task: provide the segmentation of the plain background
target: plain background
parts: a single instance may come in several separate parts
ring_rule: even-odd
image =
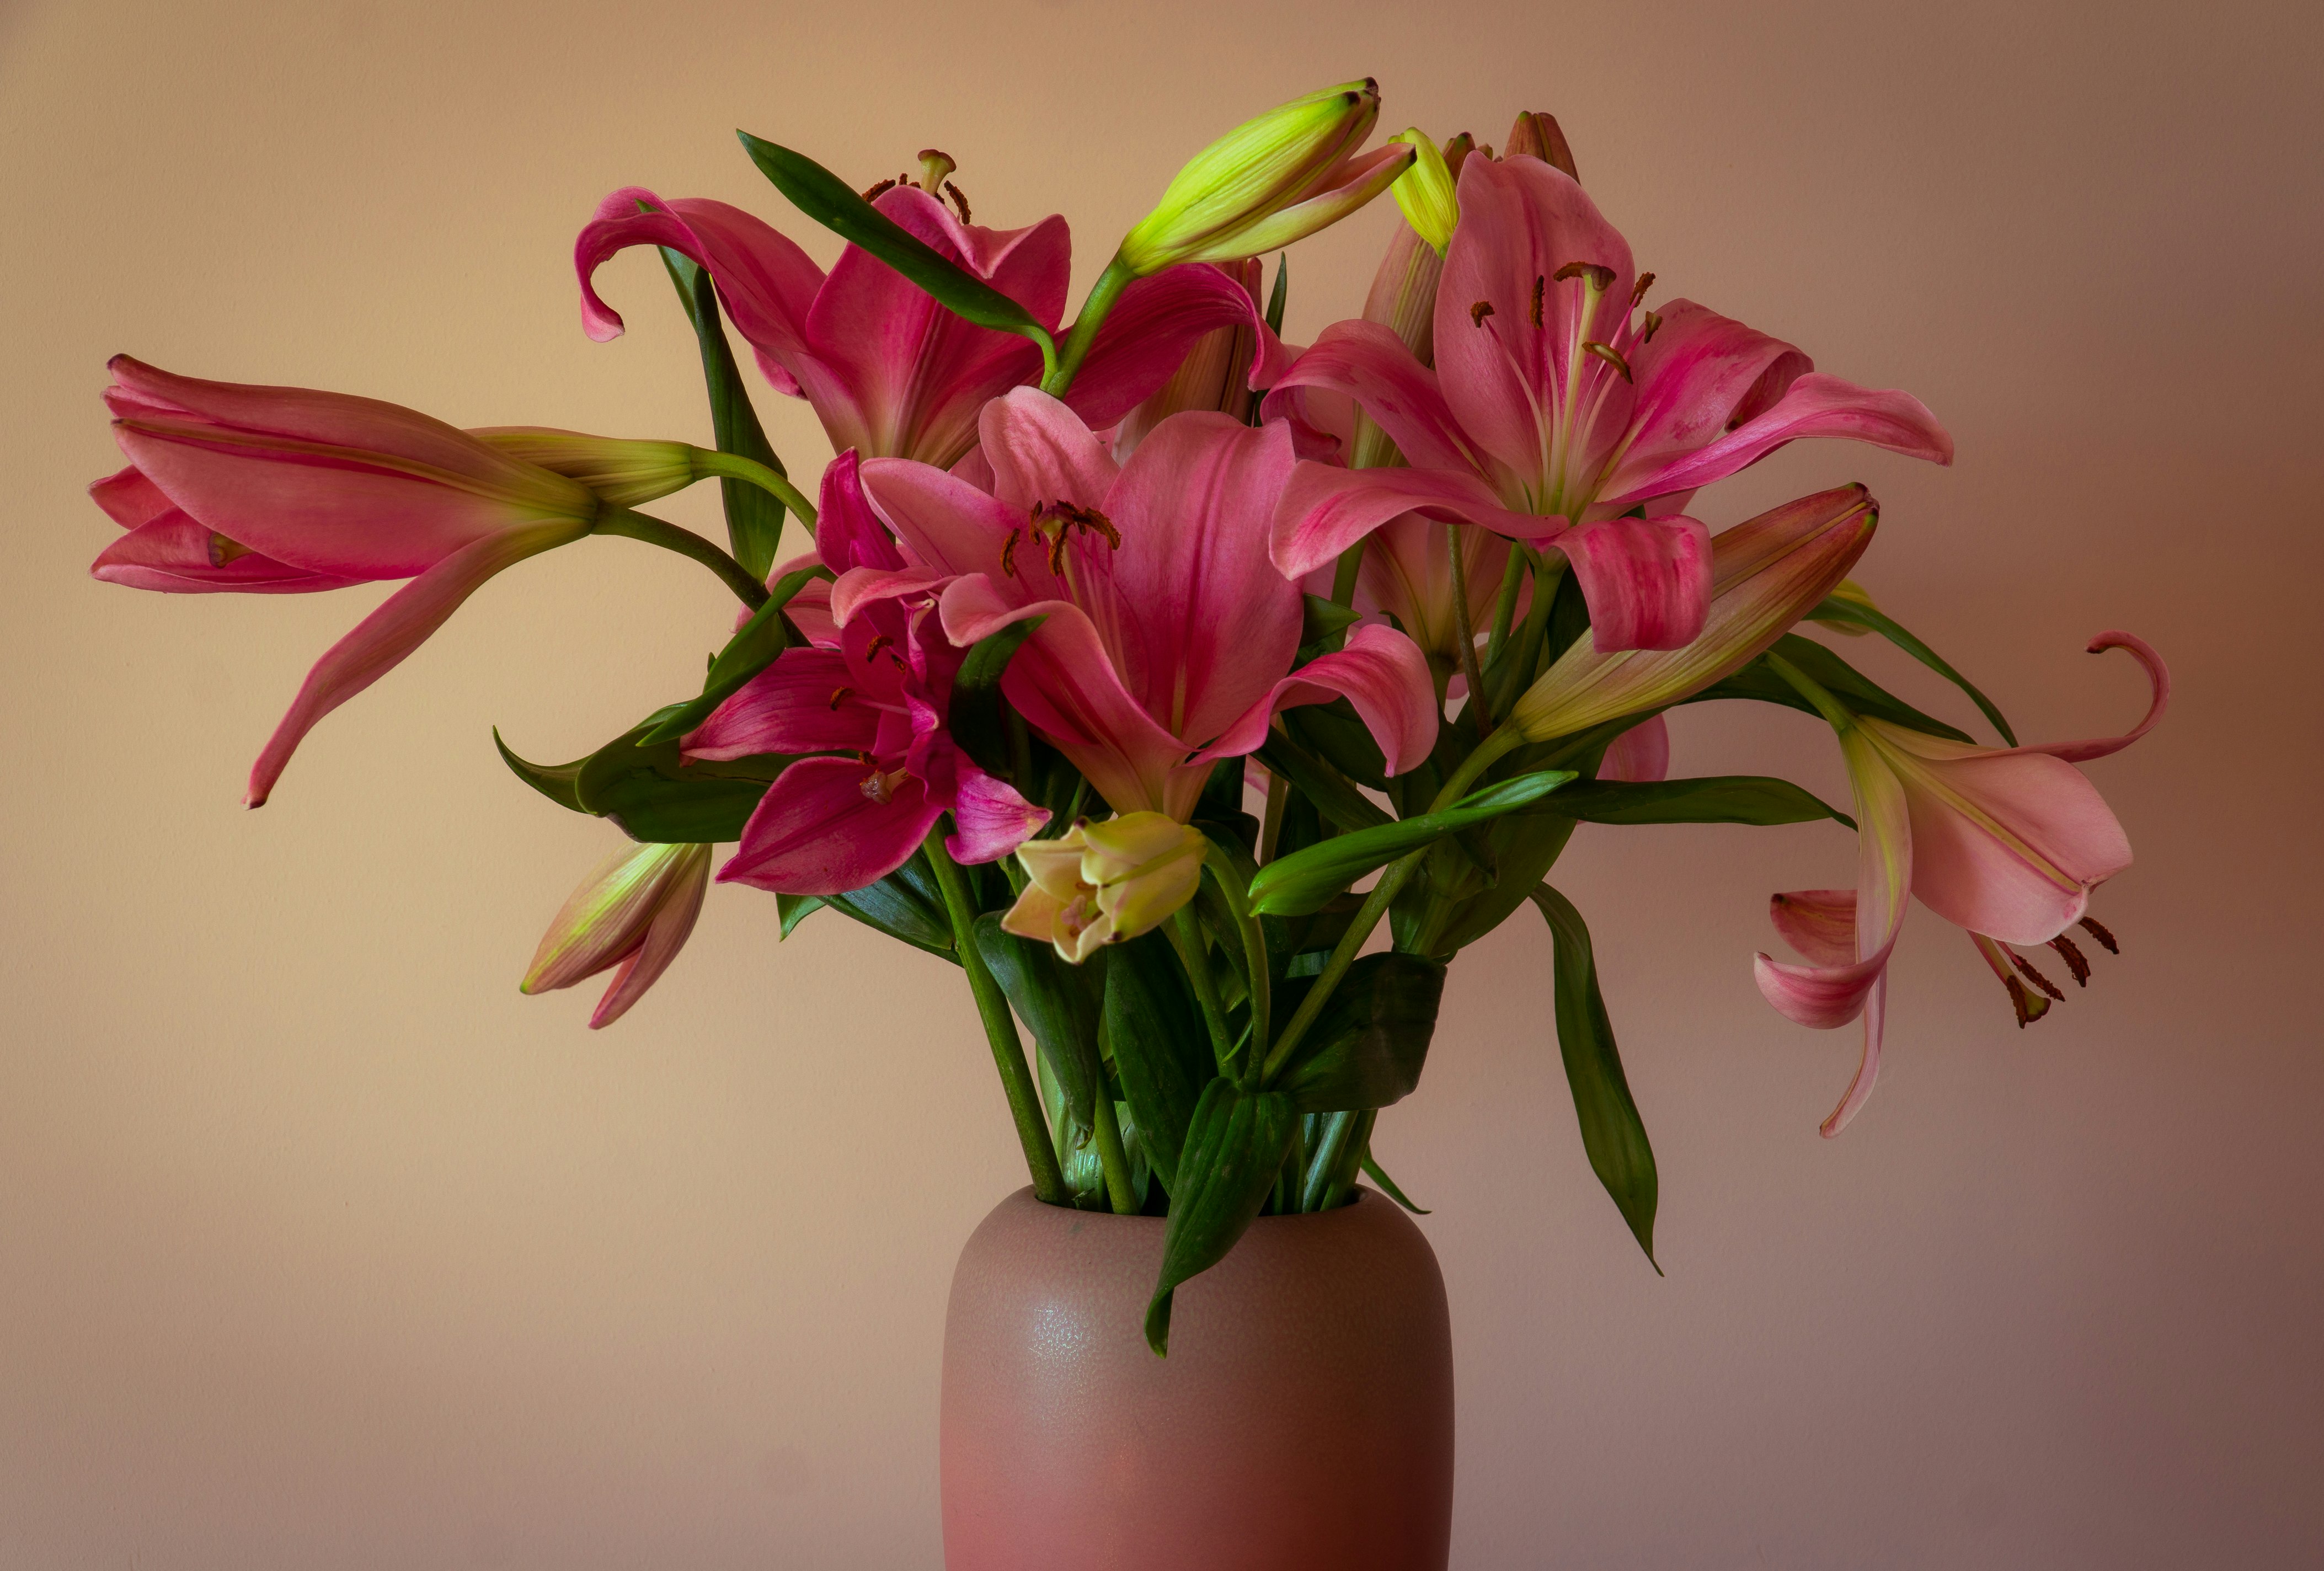
[[[1837,1142],[1816,1137],[1857,1049],[1775,1018],[1749,980],[1768,892],[1846,881],[1851,844],[1840,828],[1587,830],[1558,876],[1594,922],[1611,1007],[1664,1178],[1658,1280],[1587,1171],[1553,1047],[1545,934],[1521,918],[1461,962],[1422,1092],[1382,1120],[1379,1151],[1423,1204],[1454,1303],[1461,1398],[1458,1566],[2289,1566],[2324,1560],[2324,1154],[2318,942],[2319,250],[2320,13],[2308,5],[73,5],[0,11],[0,411],[7,477],[0,780],[0,1567],[934,1567],[937,1347],[957,1245],[1022,1173],[958,973],[827,917],[780,945],[770,899],[720,887],[675,971],[616,1029],[583,1030],[594,989],[526,1000],[513,987],[542,925],[613,833],[535,798],[495,761],[489,727],[539,759],[580,753],[693,684],[732,611],[707,574],[626,541],[591,541],[496,580],[414,660],[313,735],[263,813],[236,805],[245,768],[308,662],[380,596],[159,597],[93,584],[83,569],[113,531],[80,489],[117,465],[97,395],[116,349],[198,375],[362,391],[452,419],[707,439],[694,350],[650,254],[624,255],[600,280],[632,329],[608,346],[581,333],[568,249],[599,196],[628,182],[748,204],[829,257],[733,143],[737,125],[801,145],[864,185],[940,144],[986,222],[1068,213],[1087,278],[1185,155],[1237,120],[1314,85],[1378,73],[1387,119],[1499,143],[1520,107],[1560,115],[1591,189],[1663,284],[1803,345],[1827,371],[1920,393],[1959,439],[1950,471],[1831,443],[1795,447],[1698,505],[1716,527],[1799,491],[1861,477],[1886,504],[1865,578],[1892,612],[1955,656],[2035,739],[2118,730],[2144,703],[2134,663],[2080,652],[2101,628],[2143,632],[2172,661],[2178,707],[2150,741],[2091,768],[2139,851],[2095,905],[2125,954],[2024,1034],[1966,940],[1922,911],[1898,954],[1887,1072],[1867,1114]],[[1680,772],[1774,771],[1840,792],[1828,733],[1783,712],[1697,709],[1676,726]],[[1293,256],[1292,336],[1356,310],[1389,221],[1383,204]],[[765,394],[771,431],[796,470],[824,457],[805,410]],[[1862,655],[1945,714],[1967,710],[1903,661]],[[715,528],[707,494],[669,512]]]

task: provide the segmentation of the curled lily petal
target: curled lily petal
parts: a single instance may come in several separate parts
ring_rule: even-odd
[[[1619,735],[1609,747],[1597,772],[1598,780],[1642,783],[1659,781],[1667,778],[1670,754],[1668,729],[1665,717],[1657,713]]]

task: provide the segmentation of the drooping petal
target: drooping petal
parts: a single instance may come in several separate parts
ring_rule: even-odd
[[[1272,385],[1290,360],[1251,295],[1226,272],[1206,263],[1176,266],[1128,285],[1107,318],[1066,394],[1066,401],[1093,430],[1113,425],[1168,380],[1194,344],[1207,333],[1226,327],[1247,327],[1252,334],[1252,356],[1247,372],[1237,368],[1253,389]]]
[[[746,825],[736,855],[717,873],[720,882],[739,882],[775,892],[828,896],[862,888],[899,868],[921,844],[944,809],[930,799],[922,782],[899,772],[885,773],[851,758],[816,757],[796,762],[775,781]]]
[[[1651,337],[1633,344],[1627,352],[1637,387],[1623,450],[1599,486],[1609,497],[1626,493],[1639,480],[1721,439],[1731,428],[1765,413],[1799,377],[1813,370],[1812,360],[1794,347],[1690,300],[1678,299],[1658,309],[1659,323]]]
[[[1595,778],[1603,781],[1645,783],[1664,781],[1668,775],[1670,745],[1665,718],[1657,713],[1621,734],[1607,749]]]
[[[945,735],[936,734],[916,756],[913,768],[927,781],[933,796],[947,803],[956,827],[946,838],[947,852],[963,864],[990,864],[1013,852],[1049,820],[1050,812],[1028,801],[1012,785],[982,771]]]
[[[1331,561],[1381,524],[1406,512],[1475,523],[1513,539],[1545,542],[1563,532],[1566,521],[1509,511],[1487,482],[1465,471],[1393,467],[1351,470],[1319,462],[1300,461],[1283,491],[1271,530],[1271,556],[1283,576],[1295,579]]]
[[[1379,744],[1390,775],[1404,773],[1426,759],[1436,739],[1440,717],[1425,657],[1409,638],[1391,628],[1368,624],[1351,631],[1344,650],[1322,655],[1279,681],[1207,749],[1190,761],[1190,766],[1206,766],[1219,759],[1251,753],[1264,743],[1271,716],[1286,708],[1347,698]],[[1204,767],[1188,770],[1194,794],[1199,794]]]
[[[760,754],[870,750],[877,740],[879,714],[858,696],[845,657],[839,651],[810,648],[788,650],[716,708],[704,723],[682,740],[682,753],[691,759],[724,761]]]
[[[2098,633],[2088,646],[2088,652],[2099,653],[2113,648],[2127,648],[2144,668],[2151,683],[2150,707],[2142,720],[2128,732],[2116,736],[2037,745],[2031,749],[2071,762],[2086,762],[2117,752],[2140,739],[2160,721],[2169,705],[2172,685],[2168,669],[2159,653],[2144,641],[2126,632],[2110,631]]]
[[[128,531],[179,510],[177,504],[132,464],[88,486],[90,497],[122,528]]]
[[[327,652],[313,668],[254,766],[245,799],[250,807],[263,805],[302,737],[326,715],[377,680],[425,641],[487,579],[526,558],[578,538],[584,529],[561,520],[499,531],[450,554],[396,592]]]
[[[91,575],[99,580],[141,589],[170,593],[306,593],[345,587],[365,579],[313,572],[237,547],[174,508],[161,516],[130,530],[109,544],[90,567]]]
[[[1683,648],[1702,634],[1711,596],[1712,559],[1709,530],[1701,522],[1683,517],[1605,519],[1584,522],[1561,534],[1552,542],[1571,562],[1591,615],[1592,646],[1600,654],[1631,649],[1666,651]]]
[[[1812,373],[1799,377],[1773,407],[1713,442],[1649,469],[1624,469],[1618,485],[1609,487],[1598,498],[1600,507],[1619,508],[1671,493],[1697,488],[1734,474],[1793,440],[1819,437],[1845,438],[1941,464],[1951,463],[1952,440],[1925,406],[1909,394],[1895,390],[1868,390],[1833,376]]]
[[[1850,965],[1856,955],[1857,891],[1827,889],[1793,892],[1771,896],[1770,919],[1784,940],[1812,964],[1824,967]]]

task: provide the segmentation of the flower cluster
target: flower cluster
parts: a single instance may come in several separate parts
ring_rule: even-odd
[[[537,553],[614,535],[678,551],[719,574],[742,607],[704,683],[580,761],[540,766],[503,749],[520,779],[630,836],[560,910],[522,984],[531,993],[613,971],[593,1027],[627,1012],[678,956],[715,877],[776,893],[784,934],[825,906],[961,966],[978,1006],[1041,1198],[1172,1219],[1148,1336],[1166,1345],[1172,1289],[1220,1257],[1256,1214],[1331,1207],[1368,1171],[1373,1120],[1418,1080],[1448,962],[1528,902],[1550,925],[1563,1053],[1591,1165],[1650,1253],[1657,1178],[1602,1005],[1581,914],[1545,879],[1581,824],[1840,822],[1858,836],[1857,887],[1775,895],[1774,925],[1805,963],[1755,961],[1767,1002],[1811,1028],[1864,1022],[1859,1069],[1823,1132],[1836,1134],[1871,1092],[1886,1025],[1886,972],[1911,897],[1970,934],[2026,1024],[2063,993],[2022,951],[2048,946],[2078,985],[2092,970],[2070,929],[2115,951],[2089,892],[2130,864],[2128,839],[2077,764],[2127,745],[2162,716],[2170,681],[2152,648],[2113,632],[2152,678],[2151,712],[2118,738],[2020,747],[1992,703],[1851,581],[1879,514],[1864,486],[1840,484],[1719,529],[1715,485],[1793,441],[1828,437],[1947,464],[1952,441],[1918,400],[1820,372],[1803,350],[1685,298],[1666,300],[1583,185],[1554,119],[1521,115],[1502,148],[1408,130],[1368,151],[1380,101],[1369,79],[1304,97],[1230,134],[1186,164],[1067,319],[1070,234],[1058,216],[1010,230],[977,226],[944,152],[861,194],[790,149],[746,136],[749,153],[802,212],[847,242],[828,273],[774,226],[725,202],[614,190],[575,241],[583,327],[600,340],[623,330],[595,278],[621,249],[659,247],[700,343],[715,429],[711,447],[519,427],[462,430],[397,406],[336,393],[194,381],[119,356],[106,396],[128,467],[91,489],[124,532],[97,558],[98,578],[160,592],[297,593],[408,579],[312,669],[252,772],[247,800],[263,803],[316,723],[413,652],[484,580]],[[1854,790],[1852,818],[1779,779],[1669,776],[1668,711],[1710,698],[1784,705],[1830,723]],[[1278,249],[1392,191],[1399,217],[1360,315],[1286,344]],[[1886,689],[1805,629],[1885,637],[1959,686],[2002,736],[1991,748]],[[731,323],[777,393],[806,401],[835,451],[807,497],[769,448],[725,332]],[[708,477],[724,486],[725,547],[637,509]],[[779,561],[787,518],[811,548]]]

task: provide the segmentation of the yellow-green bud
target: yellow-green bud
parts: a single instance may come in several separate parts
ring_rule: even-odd
[[[1407,223],[1440,256],[1446,251],[1460,215],[1453,174],[1444,156],[1434,142],[1416,128],[1409,128],[1392,140],[1413,146],[1415,161],[1390,189]]]
[[[687,443],[667,440],[613,439],[547,428],[507,427],[479,429],[469,433],[508,456],[579,481],[608,506],[632,507],[669,495],[706,476],[710,472],[696,461],[699,450]]]
[[[1024,938],[1050,941],[1063,958],[1078,965],[1102,945],[1136,937],[1160,924],[1192,899],[1198,886],[1207,846],[1204,835],[1160,812],[1140,811],[1095,824],[1077,824],[1062,837],[1024,842],[1015,855],[1031,881],[1002,920],[1003,929]]]

